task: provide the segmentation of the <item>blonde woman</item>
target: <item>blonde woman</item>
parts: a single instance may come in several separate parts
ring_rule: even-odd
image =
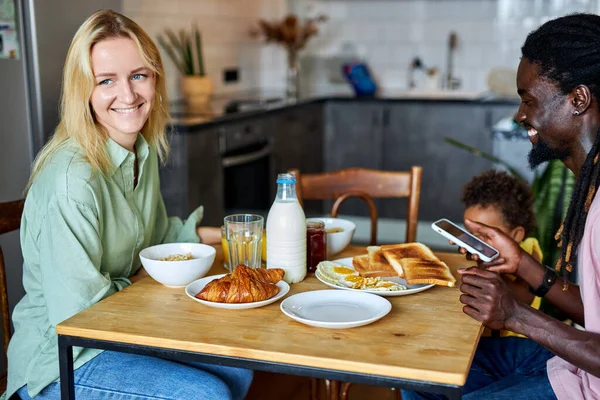
[[[201,207],[185,221],[168,217],[159,191],[158,160],[167,153],[165,126],[168,118],[163,66],[156,46],[144,31],[130,19],[111,11],[99,11],[86,20],[74,36],[65,62],[61,106],[61,119],[53,137],[38,156],[30,179],[21,229],[21,242],[24,259],[23,280],[26,294],[13,311],[15,331],[8,349],[8,398],[16,392],[24,399],[60,399],[56,324],[127,286],[145,274],[138,257],[139,251],[149,245],[177,241],[198,242],[196,226],[202,217]],[[175,362],[157,358],[115,352],[76,348],[74,352],[76,398],[89,400],[109,398],[134,399],[243,399],[252,380],[252,371],[234,368]]]

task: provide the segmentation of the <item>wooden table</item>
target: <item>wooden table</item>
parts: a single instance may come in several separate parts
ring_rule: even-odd
[[[481,324],[462,313],[458,289],[437,286],[418,294],[387,298],[392,304],[392,310],[386,317],[370,325],[344,330],[334,330],[307,326],[290,319],[279,310],[280,301],[261,308],[245,310],[229,310],[207,307],[187,297],[183,289],[168,288],[149,278],[145,278],[57,325],[59,352],[61,392],[63,399],[74,399],[73,363],[72,346],[78,346],[144,354],[184,360],[211,363],[346,382],[352,382],[440,393],[459,400],[482,329]],[[288,296],[305,291],[329,289],[310,273],[304,281],[292,285]],[[463,255],[438,252],[439,257],[448,264],[456,276],[456,268],[469,265]],[[217,257],[208,275],[225,273],[221,247],[217,246]],[[367,253],[365,247],[349,247],[338,258]]]

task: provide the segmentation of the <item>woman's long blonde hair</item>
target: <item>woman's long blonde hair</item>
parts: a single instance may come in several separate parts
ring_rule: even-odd
[[[155,100],[148,119],[141,132],[148,143],[157,149],[160,159],[164,160],[168,153],[168,144],[165,130],[169,117],[163,64],[158,49],[152,40],[142,28],[129,18],[110,10],[103,10],[95,13],[82,24],[76,33],[69,48],[64,67],[60,111],[60,121],[53,136],[40,151],[34,162],[27,191],[48,159],[70,139],[80,146],[87,161],[92,165],[92,172],[106,174],[112,165],[104,144],[109,134],[96,119],[89,102],[95,83],[91,62],[91,50],[96,43],[113,38],[129,38],[137,45],[145,65],[155,73]]]

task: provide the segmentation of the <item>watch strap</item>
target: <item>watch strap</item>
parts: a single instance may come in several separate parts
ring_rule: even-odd
[[[546,266],[546,271],[544,275],[543,279],[540,285],[536,289],[530,288],[530,292],[539,297],[544,297],[549,291],[555,282],[557,277],[556,271]]]

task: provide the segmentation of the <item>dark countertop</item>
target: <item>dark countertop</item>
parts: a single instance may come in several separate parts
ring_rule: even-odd
[[[185,133],[226,123],[246,120],[262,115],[286,109],[298,107],[308,104],[324,103],[332,101],[339,102],[354,102],[409,103],[422,103],[426,104],[435,103],[443,104],[448,103],[456,104],[491,105],[519,105],[519,99],[498,98],[483,96],[478,98],[448,97],[387,96],[361,97],[334,94],[325,96],[303,98],[298,100],[286,100],[281,92],[255,91],[248,91],[231,94],[214,96],[206,106],[198,108],[181,102],[170,103],[170,108],[172,119],[172,124],[178,132]],[[253,105],[246,107],[242,106],[237,110],[228,109],[234,103],[248,101],[253,101]]]

